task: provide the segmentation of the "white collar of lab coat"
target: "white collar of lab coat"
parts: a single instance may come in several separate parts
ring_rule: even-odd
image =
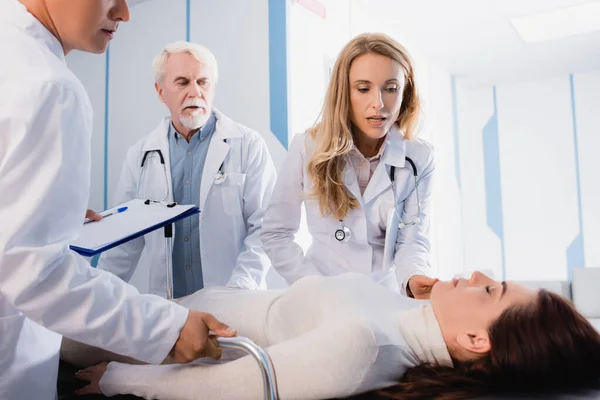
[[[453,362],[449,353],[439,325],[430,304],[423,304],[418,307],[404,311],[400,314],[399,325],[401,331],[408,344],[415,354],[420,363],[438,364],[444,366],[452,366]]]
[[[239,125],[223,114],[217,109],[213,107],[212,111],[215,115],[217,120],[215,130],[213,136],[216,140],[220,141],[231,138],[241,137],[243,133]],[[169,127],[173,120],[169,117],[164,117],[144,144],[142,148],[142,152],[158,149],[168,149],[168,137]]]
[[[35,17],[29,12],[23,4],[16,0],[2,0],[0,3],[0,19],[19,28],[39,42],[44,43],[51,52],[64,63],[66,63],[65,59],[64,50],[59,40]]]
[[[387,165],[391,165],[400,168],[405,166],[406,150],[406,140],[402,131],[394,124],[388,133],[386,139],[385,149],[381,158],[381,162]]]

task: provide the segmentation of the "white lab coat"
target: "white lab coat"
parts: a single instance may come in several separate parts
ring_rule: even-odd
[[[68,244],[77,238],[81,230],[88,201],[90,182],[90,140],[92,129],[92,108],[84,88],[66,66],[63,50],[58,40],[16,0],[1,0],[0,6],[0,109],[0,399],[55,400],[61,334],[76,340],[158,364],[169,353],[189,313],[186,309],[154,296],[136,296],[136,290],[110,274],[91,268],[86,260],[68,249]]]
[[[261,247],[260,232],[265,208],[270,199],[276,179],[276,171],[264,139],[256,132],[230,119],[217,110],[213,109],[217,119],[216,128],[211,139],[203,172],[198,203],[200,212],[200,244],[204,286],[229,286],[247,289],[266,288],[265,278],[271,263]],[[164,118],[156,129],[144,137],[129,149],[114,198],[114,205],[136,198],[139,184],[139,199],[162,199],[168,193],[168,202],[173,200],[169,152],[168,129],[172,119]],[[128,281],[131,277],[144,250],[148,253],[150,281],[149,286],[150,293],[166,297],[166,245],[163,231],[159,230],[111,250],[100,258],[98,267],[109,271]],[[145,162],[143,175],[141,175],[141,163],[146,151],[160,149],[165,159],[165,169],[156,153],[149,154]],[[221,184],[215,184],[215,177],[223,161],[226,178]]]
[[[349,243],[339,243],[333,233],[340,227],[340,223],[334,216],[322,217],[317,200],[307,199],[312,192],[312,183],[306,171],[306,167],[316,143],[309,134],[296,134],[291,144],[264,219],[262,236],[263,246],[277,272],[290,284],[306,275],[337,275],[347,272],[359,272],[371,276],[373,280],[403,294],[408,279],[414,275],[431,275],[429,264],[430,245],[428,239],[432,173],[434,169],[433,147],[421,139],[407,140],[395,128],[388,135],[382,158],[362,196],[353,167],[348,162],[343,173],[343,180],[347,189],[360,201],[360,207],[350,211],[344,222],[351,232]],[[412,170],[405,160],[406,155],[417,165],[422,223],[398,230],[398,219],[394,210],[394,200],[389,172],[391,164],[396,167],[396,187],[399,211],[403,213],[403,221],[414,221],[417,216],[417,198]],[[303,201],[306,209],[307,226],[312,238],[312,243],[305,255],[299,245],[294,242],[294,234],[298,231]]]

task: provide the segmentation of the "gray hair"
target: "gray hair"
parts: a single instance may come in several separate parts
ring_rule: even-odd
[[[155,79],[155,82],[161,82],[164,77],[167,59],[171,54],[182,53],[186,53],[191,55],[197,59],[201,63],[209,67],[214,76],[215,84],[218,80],[218,68],[216,59],[212,53],[206,48],[198,44],[184,41],[177,41],[166,46],[156,55],[153,61],[153,67]]]

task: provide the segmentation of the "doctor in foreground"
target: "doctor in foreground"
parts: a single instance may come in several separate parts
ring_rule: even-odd
[[[381,389],[399,399],[463,398],[504,391],[537,392],[546,389],[583,388],[600,380],[600,334],[564,298],[544,290],[537,290],[512,282],[497,282],[480,273],[474,273],[471,278],[435,283],[429,300],[415,300],[391,291],[359,274],[347,274],[327,278],[315,276],[303,278],[286,290],[245,292],[221,288],[207,288],[183,299],[179,303],[192,309],[200,306],[212,312],[219,318],[238,327],[241,335],[249,337],[266,350],[273,362],[280,399],[320,399],[339,398]],[[219,365],[132,365],[118,362],[104,363],[78,372],[78,378],[92,382],[79,393],[134,394],[149,399],[174,400],[191,400],[200,398],[245,400],[262,398],[263,390],[260,370],[251,355]],[[66,342],[62,354],[64,359],[79,365],[99,362],[98,358],[86,358],[80,346]]]
[[[306,133],[295,135],[265,215],[262,234],[264,248],[277,272],[290,284],[307,275],[335,275],[347,272],[360,272],[387,287],[418,298],[426,295],[436,280],[429,277],[429,226],[432,192],[431,184],[435,166],[432,145],[415,137],[420,106],[411,60],[403,47],[388,36],[381,34],[363,34],[352,39],[342,50],[334,65],[320,122]],[[312,244],[305,255],[294,239],[300,223],[302,202],[305,206],[308,230],[312,236]]]
[[[159,98],[168,108],[170,116],[162,119],[153,131],[145,135],[128,150],[114,199],[115,205],[137,198],[157,202],[165,201],[197,205],[202,213],[175,223],[172,260],[174,297],[178,298],[209,286],[228,286],[246,289],[265,288],[265,278],[271,263],[263,250],[259,234],[266,205],[269,201],[276,178],[276,172],[265,142],[258,133],[230,119],[212,106],[218,81],[218,71],[216,59],[208,49],[195,43],[175,42],[162,49],[154,59],[155,87]],[[149,292],[165,297],[167,280],[165,240],[160,230],[118,247],[106,253],[101,257],[98,265],[127,281],[131,278],[143,252],[147,253],[146,261],[150,263]]]
[[[73,50],[103,53],[120,24],[129,20],[129,10],[125,0],[1,0],[0,5],[0,170],[0,349],[0,399],[55,399],[61,335],[155,364],[170,353],[180,363],[206,355],[218,358],[221,350],[208,337],[208,329],[227,336],[235,334],[210,315],[186,309],[153,296],[140,296],[136,290],[111,274],[91,268],[88,261],[69,250],[68,244],[77,238],[83,225],[90,186],[90,138],[92,131],[92,109],[86,91],[65,63],[65,55]]]

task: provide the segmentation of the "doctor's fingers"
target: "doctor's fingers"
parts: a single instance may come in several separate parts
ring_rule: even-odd
[[[215,360],[219,360],[222,356],[222,349],[219,344],[216,338],[214,337],[209,337],[206,348],[205,352],[206,356],[211,358]]]
[[[422,288],[429,288],[435,284],[439,280],[436,278],[432,278],[425,276],[414,276],[409,281],[411,288],[419,289]]]
[[[231,328],[226,324],[219,321],[211,314],[206,313],[202,313],[203,315],[203,319],[205,323],[209,330],[213,332],[216,336],[231,337],[236,336],[237,332],[235,329]]]
[[[93,382],[75,391],[74,393],[78,396],[90,394],[103,394],[99,386],[99,381],[95,382]]]
[[[87,209],[85,217],[86,218],[90,220],[96,221],[102,219],[102,215],[101,215],[93,210],[89,209]]]
[[[190,310],[185,324],[180,333],[180,335],[172,350],[171,354],[174,360],[178,363],[187,363],[199,358],[207,356],[207,355],[216,357],[220,355],[215,349],[215,344],[210,342],[209,332],[212,328],[217,335],[226,334],[223,336],[233,336],[237,333],[226,325],[218,321],[215,317],[210,314],[192,310]]]
[[[440,280],[436,278],[431,278],[424,276],[416,276],[411,279],[409,283],[411,292],[413,293],[414,298],[419,299],[428,299],[433,285]]]
[[[75,391],[75,395],[96,394],[102,394],[102,391],[100,390],[99,383],[107,368],[108,363],[102,363],[95,366],[89,367],[79,371],[75,375],[75,377],[80,380],[90,382],[90,384],[83,387]]]
[[[90,381],[95,379],[100,380],[106,371],[108,364],[107,362],[103,362],[96,365],[88,367],[78,371],[75,375],[77,379]]]

